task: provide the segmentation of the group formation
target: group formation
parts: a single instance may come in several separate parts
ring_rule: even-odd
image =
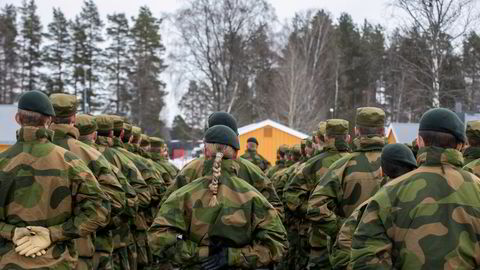
[[[276,164],[272,166],[255,151],[259,143],[255,138],[248,139],[248,151],[241,157],[236,119],[226,112],[216,112],[208,117],[204,140],[204,155],[191,161],[178,172],[168,161],[163,139],[143,135],[124,118],[110,115],[76,115],[76,98],[62,93],[48,97],[36,90],[21,95],[16,119],[20,126],[17,143],[0,155],[0,269],[188,269],[197,270],[242,269],[475,269],[480,267],[480,127],[480,121],[464,123],[450,109],[436,108],[425,112],[421,118],[417,138],[412,145],[387,144],[385,136],[385,112],[377,107],[357,108],[353,139],[350,135],[350,122],[340,119],[329,119],[320,123],[316,132],[298,145],[278,147]]]

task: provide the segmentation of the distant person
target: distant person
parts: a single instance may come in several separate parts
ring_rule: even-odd
[[[110,207],[109,198],[102,190],[94,175],[84,162],[73,153],[52,143],[54,132],[47,128],[55,114],[52,104],[47,96],[39,91],[28,91],[21,96],[18,103],[18,110],[15,119],[21,127],[17,134],[17,142],[11,147],[0,154],[0,265],[0,269],[74,269],[77,262],[77,249],[72,240],[89,235],[108,224]]]
[[[468,164],[473,161],[480,158],[480,120],[474,120],[476,121],[471,121],[467,122],[466,133],[466,134],[468,141],[468,147],[465,149],[463,154],[464,158],[464,164]]]
[[[351,269],[350,261],[352,245],[352,237],[370,200],[367,200],[354,210],[352,214],[346,219],[338,234],[330,254],[330,259],[333,269]],[[383,149],[381,157],[381,164],[385,183],[391,180],[399,177],[417,168],[416,160],[410,148],[403,144],[398,143],[394,144],[386,145]]]
[[[265,171],[269,168],[270,164],[264,157],[257,153],[257,149],[259,145],[258,141],[255,137],[251,137],[247,139],[247,148],[245,152],[241,157],[248,160],[257,166],[263,171]]]
[[[478,224],[480,201],[480,178],[462,169],[463,161],[461,150],[466,142],[465,126],[455,113],[442,107],[426,111],[421,118],[417,140],[419,148],[417,160],[419,168],[388,183],[375,194],[367,206],[353,237],[351,261],[354,269],[479,269],[480,265],[479,239],[480,231]]]
[[[286,155],[288,147],[287,145],[281,145],[277,150],[277,159],[274,166],[271,167],[265,171],[265,174],[270,178],[278,171],[286,167]]]

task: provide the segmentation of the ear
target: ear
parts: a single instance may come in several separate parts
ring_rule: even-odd
[[[418,135],[416,141],[417,141],[417,145],[419,149],[425,147],[425,145],[424,141],[422,137]]]
[[[20,114],[18,113],[16,113],[15,118],[16,122],[21,126],[22,126],[22,124],[20,120]]]

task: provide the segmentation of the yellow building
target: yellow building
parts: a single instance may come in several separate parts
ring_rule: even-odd
[[[391,123],[388,128],[387,133],[388,142],[389,144],[400,143],[407,143],[409,144],[417,137],[419,125],[418,123]]]
[[[301,140],[307,138],[308,135],[278,123],[271,120],[266,120],[261,122],[248,125],[238,129],[239,133],[240,149],[239,155],[241,155],[245,152],[248,138],[255,137],[259,143],[257,152],[265,158],[272,164],[274,164],[276,160],[276,151],[280,145],[285,144],[291,146],[301,143]]]

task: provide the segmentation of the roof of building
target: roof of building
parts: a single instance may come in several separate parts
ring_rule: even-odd
[[[303,139],[304,139],[310,136],[301,132],[295,130],[286,126],[269,119],[263,121],[244,126],[238,129],[239,135],[245,134],[252,131],[262,128],[266,126],[270,126],[280,130],[293,136]]]
[[[15,120],[15,115],[17,112],[17,105],[7,104],[0,104],[0,144],[6,144],[11,145],[16,142],[16,132],[20,127]]]
[[[419,123],[391,123],[388,129],[388,133],[391,129],[396,139],[396,143],[410,143],[417,137],[418,133]]]

